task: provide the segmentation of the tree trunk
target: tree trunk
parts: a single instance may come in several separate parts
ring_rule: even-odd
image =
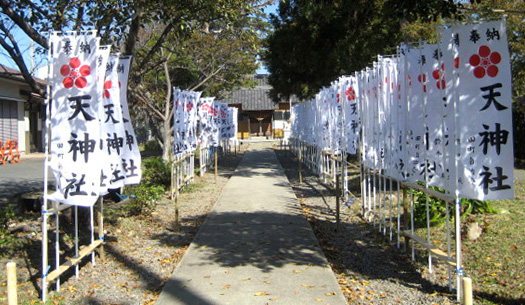
[[[163,134],[162,132],[163,140],[163,149],[162,156],[163,160],[168,161],[169,159],[169,155],[171,148],[172,144],[171,137],[172,136],[171,131],[171,127],[170,125],[171,121],[169,118],[164,121],[163,126]]]
[[[171,96],[172,94],[172,89],[171,78],[170,78],[168,62],[172,54],[170,51],[166,56],[166,60],[163,64],[164,71],[166,82],[166,86],[165,107],[164,111],[163,134],[163,160],[168,161],[169,159],[169,154],[171,147],[171,128],[172,106]],[[164,58],[165,53],[164,49],[161,47],[161,54]]]

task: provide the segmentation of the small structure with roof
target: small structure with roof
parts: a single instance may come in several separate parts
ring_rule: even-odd
[[[19,71],[0,65],[0,141],[4,142],[16,140],[18,143],[18,149],[22,155],[26,153],[43,151],[43,139],[45,115],[43,98],[32,93],[31,89]],[[45,86],[45,81],[41,79],[35,78],[39,85]]]
[[[268,81],[268,75],[264,74],[256,74],[251,77],[256,83],[255,87],[251,88],[242,88],[232,93],[230,97],[224,99],[220,101],[227,104],[231,107],[236,107],[239,109],[238,128],[238,139],[247,139],[253,136],[271,138],[283,138],[289,130],[290,110],[291,100],[282,100],[277,103],[271,100],[269,93],[272,88]]]

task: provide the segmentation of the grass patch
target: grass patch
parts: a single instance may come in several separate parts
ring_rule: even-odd
[[[462,219],[462,242],[463,266],[466,277],[470,277],[473,282],[473,293],[476,304],[490,305],[503,304],[525,304],[525,212],[523,199],[525,195],[525,183],[515,183],[515,198],[511,200],[500,200],[491,202],[493,208],[501,212],[497,214],[471,214]],[[433,244],[446,252],[446,225],[431,227],[431,239]],[[482,229],[481,237],[475,240],[469,240],[466,236],[466,226],[474,221],[478,223]],[[452,255],[455,256],[455,233],[453,219],[451,225]],[[416,229],[416,234],[426,239],[426,227]],[[419,260],[422,264],[426,264],[424,252],[420,252]],[[451,213],[453,213],[453,206],[451,206]]]
[[[196,180],[182,188],[180,192],[183,193],[192,193],[196,192],[205,186],[206,184],[204,181],[200,180]]]

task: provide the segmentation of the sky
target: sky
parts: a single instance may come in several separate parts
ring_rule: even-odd
[[[268,15],[271,13],[272,13],[276,14],[278,7],[278,2],[280,1],[273,1],[275,2],[274,4],[269,6],[264,10],[267,15]],[[267,74],[269,73],[264,65],[260,62],[259,63],[260,67],[257,69],[256,73],[259,74]]]

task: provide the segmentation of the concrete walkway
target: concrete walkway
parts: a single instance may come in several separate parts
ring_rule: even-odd
[[[4,165],[0,165],[0,203],[9,201],[14,202],[14,197],[21,194],[36,191],[43,191],[44,163],[44,154],[40,153],[41,154],[29,154],[21,157],[22,162],[14,164],[8,163]],[[54,177],[50,173],[50,184],[54,185]]]
[[[347,304],[335,277],[324,256],[310,226],[301,211],[295,195],[273,150],[266,148],[248,150],[233,176],[226,185],[213,211],[205,222],[172,276],[165,286],[156,303],[160,305],[175,304],[197,305],[224,304]]]

